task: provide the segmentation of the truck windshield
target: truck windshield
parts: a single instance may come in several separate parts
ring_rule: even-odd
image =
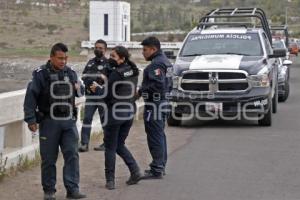
[[[193,56],[202,55],[223,54],[233,54],[249,56],[262,56],[262,49],[258,35],[254,33],[244,34],[237,34],[227,33],[225,34],[203,34],[201,35],[197,34],[190,35],[187,39],[181,51],[180,56]]]
[[[284,42],[279,40],[275,40],[277,41],[273,41],[273,47],[276,49],[282,49],[286,48]]]

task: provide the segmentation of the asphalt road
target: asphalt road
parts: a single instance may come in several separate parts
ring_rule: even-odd
[[[286,200],[300,200],[300,194],[300,76],[300,60],[298,57],[297,64],[292,65],[291,72],[291,95],[285,103],[280,103],[278,112],[273,118],[273,123],[272,127],[260,127],[252,122],[229,122],[215,121],[203,124],[195,121],[186,123],[184,127],[178,128],[168,128],[168,138],[172,137],[172,132],[174,132],[188,135],[188,142],[183,146],[175,151],[170,155],[167,170],[167,174],[163,180],[150,180],[141,182],[137,187],[132,187],[122,191],[118,196],[122,200],[142,199],[149,200],[176,200]]]
[[[167,166],[167,174],[163,180],[145,180],[134,186],[127,186],[124,182],[128,179],[129,173],[122,160],[118,158],[116,169],[116,190],[110,191],[105,189],[104,166],[104,159],[103,152],[92,151],[80,155],[81,190],[88,195],[87,200],[300,200],[300,194],[300,57],[291,69],[291,95],[287,101],[279,104],[278,113],[274,115],[272,127],[259,127],[255,122],[243,121],[213,121],[205,123],[200,123],[196,121],[188,121],[180,128],[170,127],[166,129],[168,140],[169,159]],[[0,200],[23,200],[42,199],[43,195],[40,183],[40,170],[38,166],[16,176],[6,178],[0,184]],[[127,144],[140,165],[141,169],[145,169],[151,160],[146,141],[146,137],[142,121],[136,121],[130,132]],[[63,161],[61,155],[57,164],[57,200],[65,199],[65,191],[62,179],[62,171]],[[98,139],[91,144],[91,149],[99,143]]]

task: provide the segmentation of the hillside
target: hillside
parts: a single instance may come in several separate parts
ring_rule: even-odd
[[[68,44],[72,51],[71,54],[77,55],[80,50],[80,41],[88,39],[88,0],[60,0],[61,4],[56,7],[51,7],[50,2],[54,3],[59,1],[41,0],[22,0],[23,3],[17,4],[12,0],[0,0],[0,56],[4,57],[13,55],[38,57],[42,55],[47,55],[49,46],[58,41],[62,41]],[[288,24],[292,24],[291,29],[294,35],[300,35],[300,17],[300,0],[200,0],[154,0],[150,1],[128,0],[131,4],[131,16],[132,32],[162,31],[179,29],[186,31],[190,30],[197,22],[202,15],[213,8],[222,7],[252,7],[254,6],[263,8],[273,23],[281,24],[285,23],[285,14],[286,8],[288,13]],[[168,40],[174,40],[174,35],[166,38]]]
[[[75,8],[71,9],[55,8],[49,8],[36,6],[28,7],[23,7],[21,5],[7,9],[0,9],[0,55],[9,55],[13,53],[26,56],[27,55],[38,56],[43,55],[47,52],[49,48],[54,42],[61,41],[66,42],[73,52],[78,51],[80,46],[80,41],[88,39],[88,29],[84,27],[83,23],[87,15],[88,9],[86,8]]]

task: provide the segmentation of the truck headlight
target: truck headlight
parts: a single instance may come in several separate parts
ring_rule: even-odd
[[[282,70],[278,75],[278,82],[284,82],[285,80],[285,74]]]
[[[268,74],[262,74],[258,75],[252,75],[248,77],[248,79],[253,87],[269,87],[270,85],[270,80],[268,76]]]
[[[179,76],[175,76],[175,75],[172,77],[173,81],[173,89],[178,89],[179,85]]]
[[[286,66],[282,66],[279,70],[278,75],[278,82],[284,82],[286,78],[287,71],[287,67]]]

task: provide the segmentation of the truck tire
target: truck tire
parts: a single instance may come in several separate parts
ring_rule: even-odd
[[[290,91],[290,87],[288,81],[285,86],[285,94],[280,96],[279,97],[279,102],[284,102],[288,99]]]
[[[168,125],[171,126],[179,126],[181,125],[181,121],[183,120],[181,120],[182,115],[180,114],[175,113],[171,113],[167,120]],[[176,119],[173,117],[174,115],[178,118],[180,118],[180,119]]]
[[[272,99],[272,111],[273,113],[277,113],[278,103],[278,85],[276,82],[275,92],[274,97]]]
[[[272,110],[273,106],[271,104],[269,110],[266,114],[264,114],[262,119],[258,120],[259,125],[262,126],[271,126],[272,124]]]

